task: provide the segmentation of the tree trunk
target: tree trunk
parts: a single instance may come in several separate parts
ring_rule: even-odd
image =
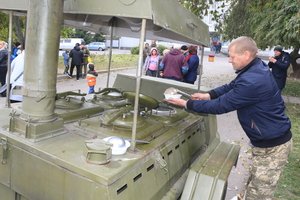
[[[15,34],[17,38],[17,42],[18,40],[21,44],[26,41],[25,40],[25,39],[23,31],[24,23],[24,21],[20,18],[22,17],[16,16],[13,17],[14,26]]]
[[[298,64],[296,61],[297,59],[300,60],[299,48],[296,48],[290,53],[291,63],[293,70],[292,76],[295,78],[300,79],[300,64],[298,60]]]

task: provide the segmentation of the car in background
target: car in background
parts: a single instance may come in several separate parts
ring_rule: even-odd
[[[102,51],[106,50],[106,44],[103,42],[93,42],[89,43],[88,45],[86,45],[88,49],[94,51],[92,50],[97,51]]]

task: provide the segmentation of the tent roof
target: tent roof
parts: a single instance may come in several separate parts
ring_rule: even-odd
[[[78,28],[95,32],[109,33],[108,32],[113,21],[114,27],[114,35],[121,36],[140,37],[141,23],[142,19],[147,19],[146,34],[146,38],[150,39],[170,41],[179,41],[194,44],[208,46],[209,44],[209,37],[208,26],[190,12],[184,8],[175,0],[112,0],[108,1],[94,0],[64,0],[64,24]],[[0,10],[13,10],[25,13],[31,0],[0,0]]]

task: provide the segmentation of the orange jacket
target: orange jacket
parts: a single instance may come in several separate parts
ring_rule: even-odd
[[[87,78],[88,86],[95,86],[96,84],[96,76],[89,74],[87,74]]]

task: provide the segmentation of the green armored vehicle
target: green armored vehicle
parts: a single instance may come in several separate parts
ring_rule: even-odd
[[[70,92],[56,94],[56,86],[58,50],[61,23],[97,32],[102,31],[109,32],[113,35],[141,36],[140,52],[142,52],[144,38],[148,38],[176,40],[204,46],[209,44],[208,27],[173,0],[114,0],[108,1],[92,0],[88,1],[78,0],[53,1],[43,0],[0,0],[0,10],[6,13],[27,15],[27,19],[25,64],[23,93],[23,102],[1,110],[0,121],[0,200],[93,200],[120,199],[124,200],[147,199],[202,199],[224,199],[227,185],[227,178],[232,167],[237,161],[239,146],[220,142],[216,126],[216,116],[190,113],[162,102],[164,91],[172,86],[187,93],[193,93],[199,91],[199,86],[141,75],[142,61],[142,53],[140,53],[137,76],[118,74],[112,88],[108,86],[89,99],[85,98],[85,94]],[[173,12],[184,17],[173,18]]]

